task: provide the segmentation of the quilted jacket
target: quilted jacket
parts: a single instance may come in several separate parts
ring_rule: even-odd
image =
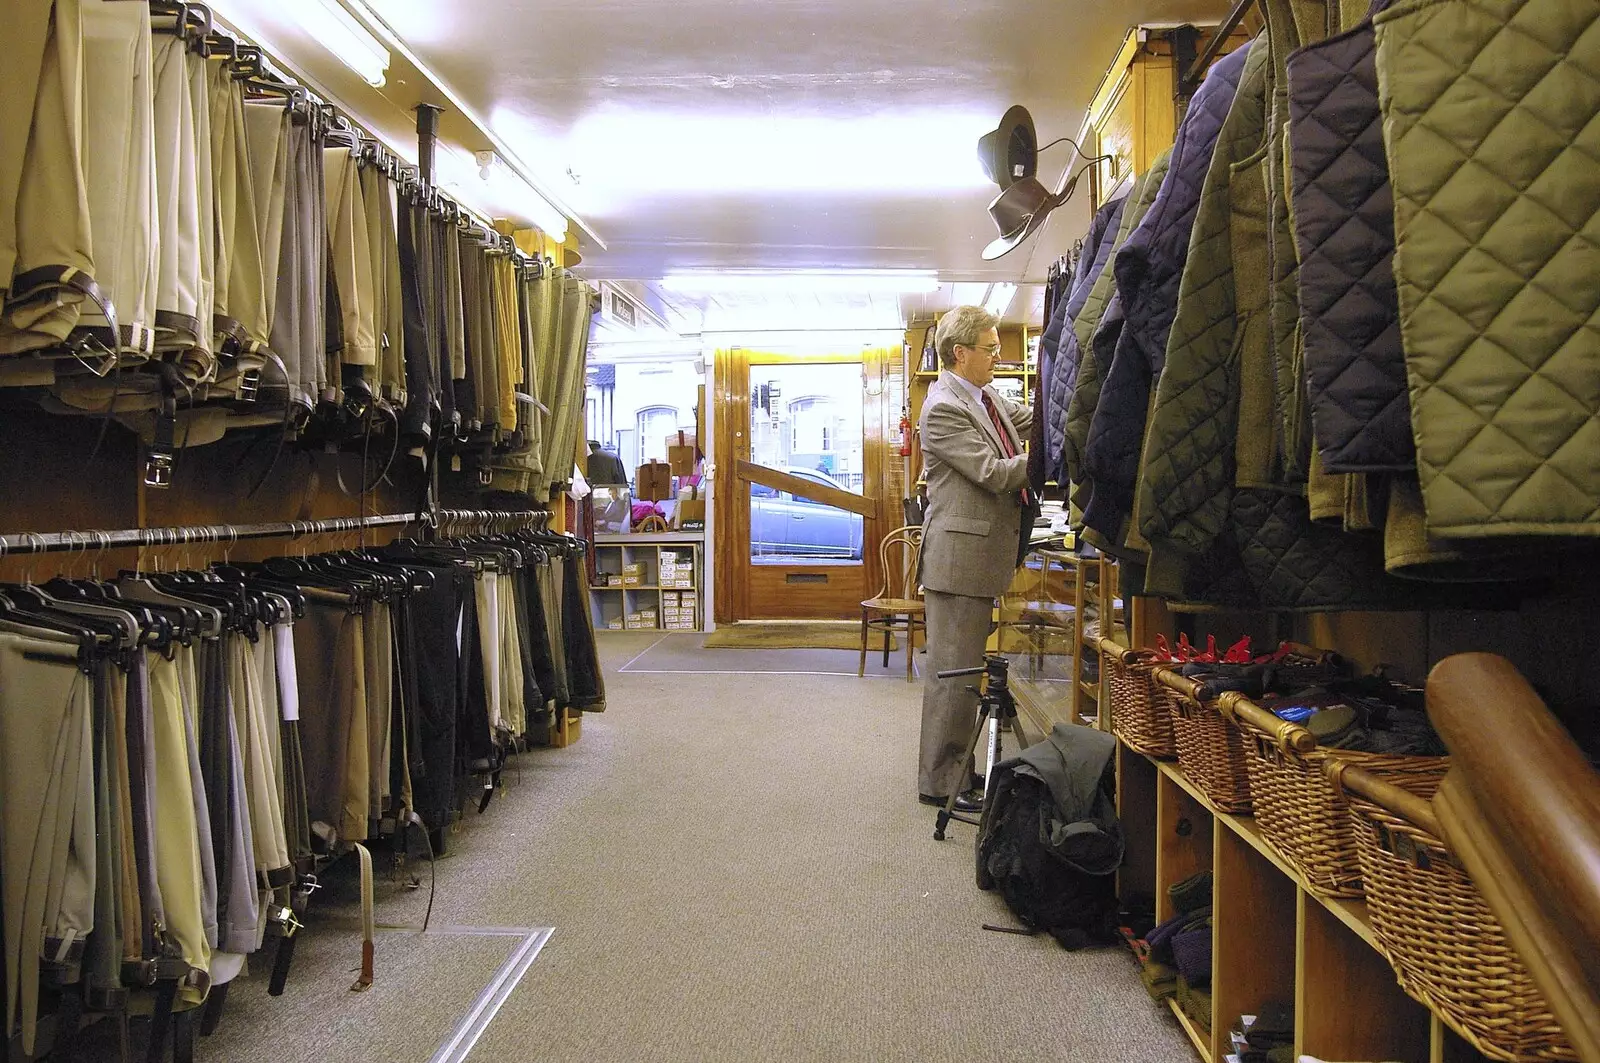
[[[1595,0],[1405,0],[1375,17],[1380,100],[1394,197],[1397,248],[1394,262],[1421,488],[1428,529],[1435,536],[1467,538],[1600,534],[1600,222],[1600,6]]]
[[[1079,375],[1068,406],[1063,467],[1073,487],[1070,497],[1075,510],[1081,512],[1083,501],[1082,458],[1093,414],[1098,404],[1101,384],[1101,351],[1108,359],[1121,325],[1122,313],[1109,314],[1116,293],[1113,272],[1109,264],[1097,280],[1074,326],[1080,352]],[[1158,156],[1146,173],[1137,179],[1127,198],[1113,254],[1139,224],[1154,198],[1165,175],[1171,154],[1170,150]]]
[[[1152,382],[1162,370],[1198,204],[1218,135],[1231,106],[1247,56],[1241,48],[1215,63],[1191,102],[1176,139],[1163,183],[1147,213],[1114,258],[1113,270],[1125,323],[1106,367],[1099,403],[1093,412],[1084,461],[1085,478],[1090,486],[1083,521],[1113,548],[1120,547],[1132,508]]]
[[[1393,209],[1378,101],[1375,34],[1370,19],[1350,31],[1300,49],[1288,59],[1292,194],[1296,243],[1300,259],[1300,322],[1314,435],[1324,469],[1332,473],[1409,470],[1416,465],[1392,263],[1394,246]]]
[[[1234,268],[1232,188],[1235,167],[1261,151],[1265,127],[1268,49],[1264,35],[1251,45],[1232,108],[1224,123],[1203,185],[1162,374],[1157,382],[1138,500],[1139,528],[1151,551],[1147,585],[1151,592],[1176,599],[1186,598],[1186,574],[1192,563],[1208,554],[1218,537],[1229,531],[1240,398],[1237,342],[1250,320],[1239,315]],[[1263,226],[1256,242],[1266,239]]]
[[[1078,374],[1079,346],[1074,323],[1088,300],[1090,291],[1110,260],[1127,197],[1122,197],[1102,205],[1095,215],[1081,254],[1069,297],[1056,307],[1051,326],[1059,329],[1049,368],[1045,417],[1046,476],[1060,483],[1066,482],[1063,464],[1067,411]]]

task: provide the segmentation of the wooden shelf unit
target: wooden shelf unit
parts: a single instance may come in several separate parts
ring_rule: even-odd
[[[1330,1060],[1392,1061],[1396,1063],[1481,1063],[1484,1059],[1400,988],[1390,964],[1377,947],[1364,901],[1320,898],[1264,838],[1252,818],[1220,812],[1173,762],[1146,758],[1119,742],[1117,757],[1117,801],[1128,850],[1117,886],[1124,902],[1153,902],[1158,922],[1174,915],[1166,889],[1199,871],[1210,869],[1214,874],[1213,1021],[1209,1037],[1184,1015],[1178,1018],[1203,1061],[1215,1063],[1231,1054],[1229,1032],[1241,1014],[1254,1014],[1272,1000],[1295,1005],[1295,1054]]]
[[[645,567],[641,582],[635,585],[613,584],[590,586],[590,604],[595,630],[601,632],[652,630],[703,631],[703,540],[695,535],[668,535],[642,536],[597,536],[594,546],[597,570],[609,577],[620,577],[626,565],[639,564]],[[662,559],[669,554],[678,556],[680,568],[687,564],[690,572],[689,585],[661,585]],[[669,596],[687,596],[689,616],[688,626],[668,626]],[[654,621],[644,626],[626,627],[626,617],[654,609]],[[619,628],[611,625],[618,620],[625,625]]]

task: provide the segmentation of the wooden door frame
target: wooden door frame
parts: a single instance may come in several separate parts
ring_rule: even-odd
[[[752,355],[758,356],[757,365],[862,363],[864,383],[876,377],[877,388],[863,388],[863,453],[864,493],[877,499],[875,515],[864,515],[862,576],[865,596],[874,594],[882,579],[879,545],[884,537],[901,523],[901,499],[887,497],[888,472],[886,401],[889,360],[874,353],[882,348],[866,348],[859,354],[835,352],[824,355],[809,355],[759,352],[739,347],[715,350],[713,365],[715,443],[717,456],[714,489],[716,500],[713,535],[717,577],[714,600],[714,621],[720,625],[752,616],[749,580],[742,578],[750,562],[748,487],[738,476],[740,462],[750,462],[750,401],[749,384]],[[888,357],[899,357],[899,350],[891,350]]]

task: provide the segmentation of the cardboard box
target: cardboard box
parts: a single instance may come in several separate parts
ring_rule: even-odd
[[[669,435],[666,440],[667,446],[667,462],[673,476],[690,476],[694,474],[697,461],[697,432],[680,430]]]
[[[678,528],[682,530],[704,530],[706,517],[706,504],[703,498],[679,499],[675,513],[675,521]]]
[[[673,497],[672,482],[672,471],[669,465],[663,462],[651,462],[637,467],[636,472],[634,498],[646,501],[662,501]]]
[[[617,618],[608,622],[607,627],[610,630],[625,630],[625,624],[623,619]]]
[[[640,562],[623,566],[620,581],[621,586],[640,586],[644,584],[646,573],[646,566]]]

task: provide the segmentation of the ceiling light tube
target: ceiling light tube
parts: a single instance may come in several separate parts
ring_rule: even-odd
[[[557,242],[565,241],[568,228],[567,217],[546,200],[532,185],[513,169],[494,151],[478,151],[475,158],[480,178],[500,197],[516,202],[529,220],[549,237]]]
[[[1018,286],[1012,283],[1002,282],[994,285],[983,308],[994,317],[1002,317],[1013,301]]]
[[[299,20],[327,50],[374,87],[383,87],[391,60],[390,51],[336,0],[312,0],[294,5],[299,13]]]
[[[291,3],[269,4],[256,0],[214,0],[210,5],[224,20],[251,39],[273,51],[272,42],[262,38],[263,18],[271,25],[280,26],[285,16],[300,26],[308,36],[373,87],[383,87],[391,60],[391,52],[378,37],[336,0],[297,0]],[[270,6],[278,8],[281,13],[265,16],[261,12]]]
[[[364,0],[345,0],[378,34],[389,47],[399,54],[442,94],[454,109],[474,124],[491,144],[510,170],[522,177],[539,195],[566,219],[570,219],[601,251],[609,247],[600,234],[567,206],[547,181],[538,180],[539,174],[491,127],[490,123],[437,72],[400,38],[382,17]]]
[[[662,287],[669,291],[692,294],[746,292],[759,293],[777,293],[794,292],[855,294],[878,293],[928,293],[938,290],[940,283],[934,274],[908,271],[842,272],[723,271],[705,271],[670,274],[662,280]]]

